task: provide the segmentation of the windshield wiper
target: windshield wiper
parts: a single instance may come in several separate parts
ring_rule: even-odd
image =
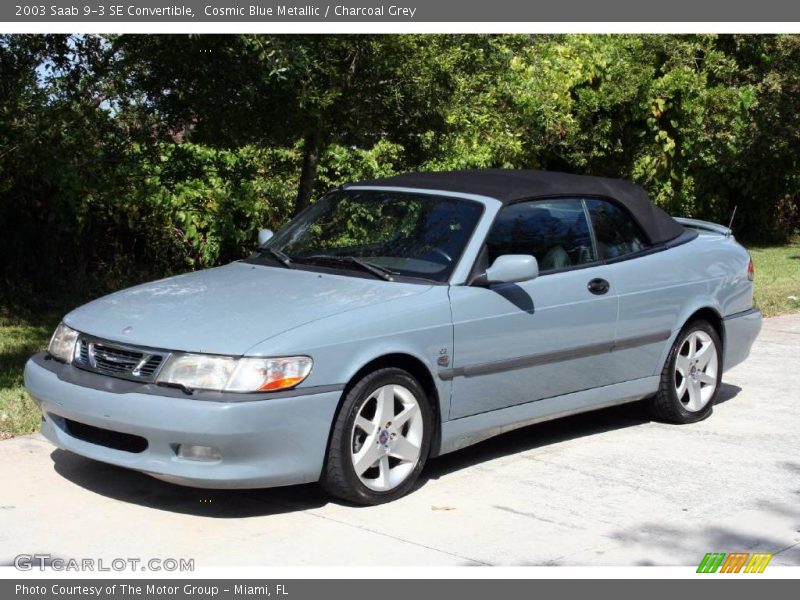
[[[274,248],[266,246],[259,246],[256,250],[260,252],[265,252],[269,254],[285,267],[291,269],[295,268],[293,267],[291,258],[283,252]]]
[[[354,256],[317,255],[303,257],[303,260],[322,261],[328,261],[333,262],[346,263],[357,266],[363,270],[387,281],[394,281],[394,272],[384,267],[364,260]]]

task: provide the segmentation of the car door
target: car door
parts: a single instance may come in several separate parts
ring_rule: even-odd
[[[450,292],[454,329],[454,349],[452,367],[439,375],[452,379],[451,418],[457,418],[617,382],[618,374],[610,357],[617,316],[617,299],[610,267],[598,262],[584,203],[581,199],[552,199],[516,203],[502,208],[486,240],[481,259],[487,266],[502,254],[532,254],[538,259],[540,275],[532,280],[515,284],[501,284],[488,286],[451,286]]]
[[[619,300],[619,311],[615,343],[615,368],[621,379],[626,381],[652,376],[660,367],[659,363],[687,296],[685,287],[691,265],[675,264],[672,253],[656,251],[649,244],[646,237],[634,219],[623,207],[604,199],[587,199],[585,202],[594,233],[598,257],[613,269],[616,290]]]

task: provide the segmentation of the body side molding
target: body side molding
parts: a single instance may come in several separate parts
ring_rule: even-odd
[[[444,380],[450,380],[456,377],[469,377],[496,373],[523,368],[582,358],[619,350],[624,350],[668,340],[671,335],[669,330],[627,338],[614,342],[605,342],[585,345],[555,352],[542,353],[498,361],[483,363],[438,371],[438,376]]]

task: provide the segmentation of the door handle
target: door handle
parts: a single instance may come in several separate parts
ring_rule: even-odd
[[[608,281],[604,279],[600,278],[594,278],[587,283],[587,289],[593,294],[597,295],[601,295],[606,293],[610,290],[610,285]]]

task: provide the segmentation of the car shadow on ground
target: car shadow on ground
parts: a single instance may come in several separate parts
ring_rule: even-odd
[[[55,471],[69,481],[94,493],[117,500],[156,509],[178,513],[216,518],[242,518],[307,510],[320,507],[331,501],[316,484],[294,486],[264,490],[222,490],[191,488],[161,481],[142,473],[85,458],[59,449],[51,453]]]
[[[521,428],[490,439],[460,451],[445,455],[430,462],[422,476],[420,485],[424,485],[425,481],[438,478],[447,474],[491,460],[570,440],[643,424],[652,421],[644,402],[636,402],[554,420]],[[741,391],[740,387],[722,383],[715,406],[733,399]]]
[[[743,389],[738,386],[732,385],[730,384],[722,383],[716,400],[715,402],[715,406],[726,402],[735,398]]]
[[[55,450],[51,454],[55,470],[60,476],[89,491],[112,499],[170,512],[216,518],[243,518],[310,510],[321,507],[332,501],[318,485],[312,484],[258,490],[213,490],[190,488],[160,481],[145,474],[85,458],[63,450]],[[498,458],[565,441],[648,423],[650,418],[643,403],[632,403],[524,427],[490,439],[465,449],[431,460],[426,467],[416,488],[422,487],[430,480]],[[742,388],[723,383],[717,402],[719,404],[735,397]]]

